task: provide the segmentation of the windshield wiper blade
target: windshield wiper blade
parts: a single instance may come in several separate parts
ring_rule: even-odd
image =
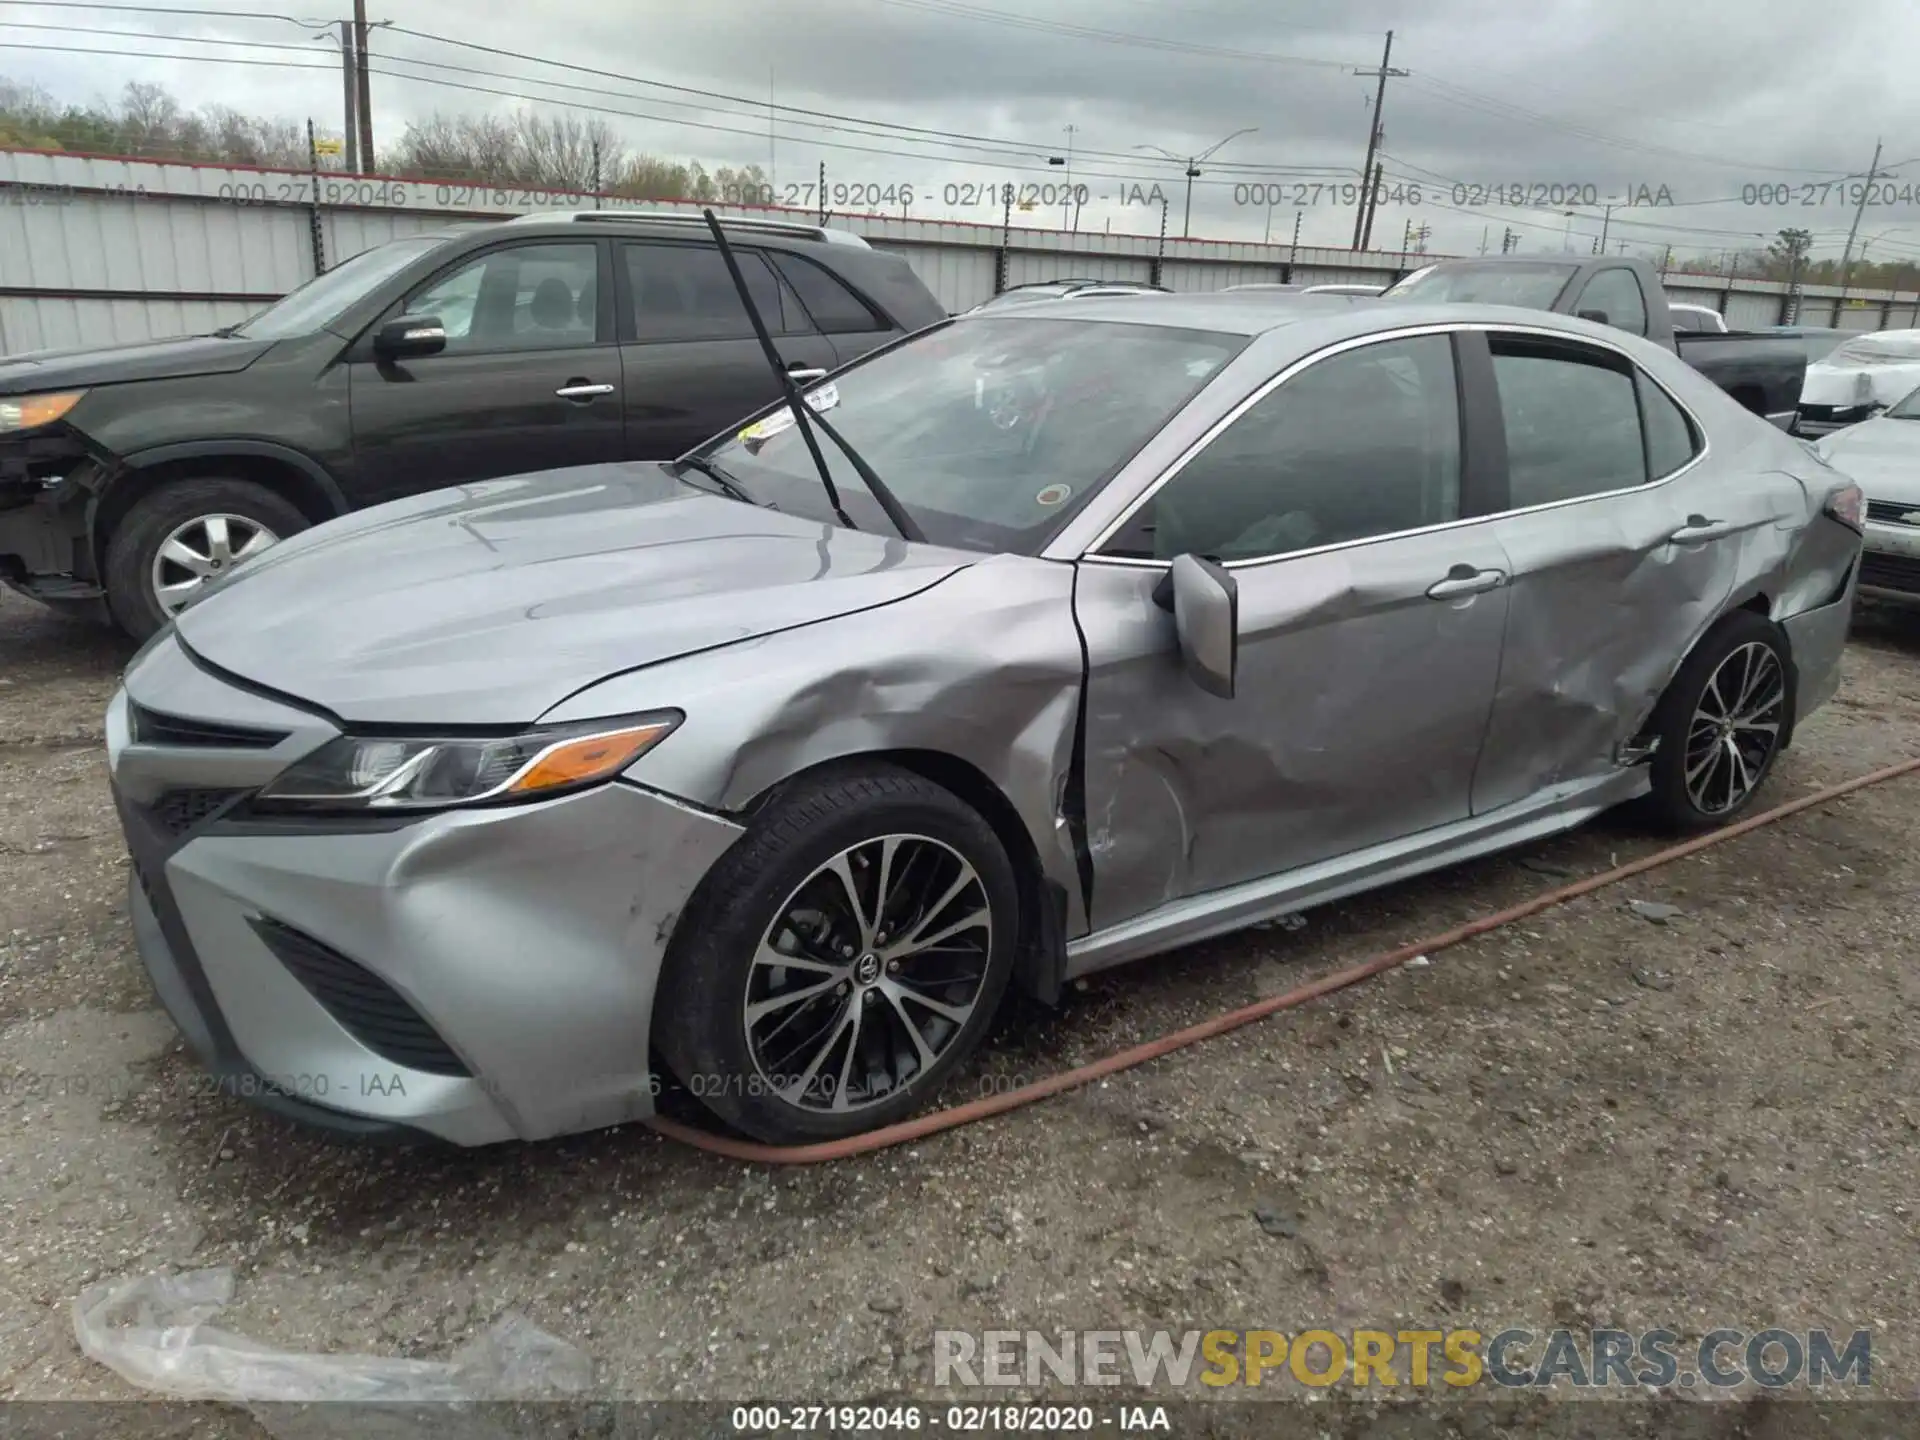
[[[794,379],[785,368],[714,211],[709,207],[702,212],[769,364],[800,429],[835,514],[849,529],[859,529],[845,510],[811,425],[816,421],[840,449],[903,538],[922,543],[926,538],[877,474],[838,431],[807,405]]]
[[[719,468],[699,457],[690,455],[683,457],[672,465],[676,478],[687,469],[696,470],[716,482],[729,497],[750,504],[758,504],[750,494],[731,477]]]

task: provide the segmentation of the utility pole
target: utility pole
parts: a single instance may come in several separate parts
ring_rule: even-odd
[[[1373,205],[1369,202],[1366,212],[1364,228],[1361,236],[1359,248],[1363,251],[1370,249],[1372,228],[1375,216]],[[1383,162],[1375,162],[1371,186],[1368,191],[1369,197],[1377,194],[1382,183]]]
[[[1369,137],[1360,176],[1364,188],[1356,218],[1352,249],[1364,249],[1366,235],[1370,229],[1374,195],[1377,188],[1375,158],[1384,137],[1382,118],[1386,82],[1389,77],[1405,77],[1409,71],[1391,69],[1390,62],[1393,32],[1387,31],[1382,61],[1378,72],[1354,71],[1356,75],[1377,79],[1378,83],[1370,121]]]
[[[601,196],[603,187],[602,166],[602,149],[600,139],[596,136],[592,142],[591,157],[591,190],[594,200],[594,210],[602,209]]]
[[[362,173],[374,173],[376,169],[373,135],[368,58],[370,32],[366,16],[366,0],[355,0],[354,30],[356,51],[355,64],[357,99],[356,113],[359,133],[359,159]]]
[[[1410,216],[1405,223],[1403,237],[1402,254],[1411,251],[1413,243],[1413,225]]]
[[[357,120],[357,92],[358,82],[357,47],[354,40],[352,22],[343,19],[339,24],[341,52],[342,50],[344,137],[343,167],[349,173],[360,173]]]
[[[1297,209],[1293,229],[1291,247],[1296,252],[1300,241],[1300,234],[1303,212]]]
[[[1490,225],[1483,227],[1483,236],[1479,252],[1482,255],[1487,254],[1490,229]]]
[[[1672,257],[1672,244],[1666,244],[1664,249],[1660,272],[1664,279],[1670,268]]]
[[[819,223],[824,226],[828,217],[826,184],[826,167],[823,160],[819,165],[818,183],[819,215]]]
[[[1849,231],[1841,260],[1839,281],[1840,295],[1836,302],[1836,313],[1844,303],[1849,280],[1853,246],[1876,177],[1879,158],[1882,152],[1882,142],[1877,139],[1873,157]]]
[[[1070,230],[1078,228],[1070,222],[1070,212],[1072,208],[1073,190],[1072,175],[1073,137],[1077,126],[1070,123],[1064,127],[1067,140],[1065,160],[1066,195],[1063,201],[1063,223],[1068,223]]]

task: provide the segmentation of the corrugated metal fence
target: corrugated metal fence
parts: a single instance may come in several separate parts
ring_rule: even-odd
[[[207,331],[243,318],[332,264],[382,241],[463,221],[490,221],[521,213],[609,208],[694,208],[469,185],[0,151],[0,355]],[[1150,281],[1188,292],[1258,282],[1388,282],[1435,256],[1080,232],[869,215],[832,220],[903,256],[949,309],[959,311],[1008,286],[1065,276]],[[1838,290],[1814,287],[1801,298],[1798,323],[1851,329],[1908,328],[1920,323],[1920,295],[1855,291],[1841,304]],[[1719,308],[1736,329],[1783,323],[1788,306],[1784,285],[1675,274],[1666,283],[1672,298]]]

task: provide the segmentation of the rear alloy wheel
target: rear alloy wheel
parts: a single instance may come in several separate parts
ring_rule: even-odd
[[[143,639],[165,623],[208,584],[260,555],[280,540],[307,528],[310,522],[294,505],[273,491],[251,482],[227,478],[167,482],[141,498],[119,522],[108,545],[105,570],[109,604],[116,622],[136,638]]]
[[[924,1103],[984,1034],[1007,983],[1018,929],[1017,890],[1011,866],[991,827],[948,791],[908,772],[878,766],[809,783],[776,800],[719,864],[681,923],[655,1008],[656,1040],[677,1075],[709,1108],[745,1132],[773,1143],[806,1142],[857,1133],[896,1120]]]
[[[1659,743],[1653,760],[1653,800],[1670,827],[1686,830],[1709,829],[1731,822],[1749,807],[1771,768],[1792,725],[1795,695],[1791,665],[1776,627],[1753,612],[1738,612],[1710,633],[1682,668],[1655,716]]]

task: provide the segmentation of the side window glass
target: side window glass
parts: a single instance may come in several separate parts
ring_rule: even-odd
[[[1112,555],[1167,560],[1186,552],[1230,561],[1260,558],[1427,527],[1459,518],[1461,454],[1457,389],[1451,343],[1443,334],[1369,344],[1314,363],[1258,401],[1201,451],[1146,503],[1104,552]]]
[[[1646,431],[1650,478],[1659,479],[1671,474],[1690,462],[1700,451],[1698,439],[1689,418],[1668,395],[1643,372],[1635,376],[1640,392],[1642,413]]]
[[[639,343],[753,339],[753,327],[718,248],[682,245],[629,243],[621,247],[632,299],[634,336]],[[773,335],[807,329],[789,323],[783,305],[782,290],[763,258],[754,251],[734,251],[757,309]]]
[[[1576,314],[1590,317],[1595,312],[1606,315],[1605,323],[1644,337],[1647,332],[1647,315],[1645,301],[1634,273],[1626,268],[1600,271],[1590,279],[1575,306]]]
[[[474,353],[582,346],[596,343],[598,250],[592,243],[569,242],[509,247],[488,252],[418,291],[403,307],[410,313],[437,315],[449,335],[446,353]]]
[[[876,331],[888,327],[863,301],[823,268],[801,257],[789,255],[775,255],[774,262],[820,330],[829,334]]]
[[[1622,361],[1604,352],[1495,334],[1489,337],[1507,445],[1511,508],[1518,509],[1638,486],[1648,479],[1632,372]]]

